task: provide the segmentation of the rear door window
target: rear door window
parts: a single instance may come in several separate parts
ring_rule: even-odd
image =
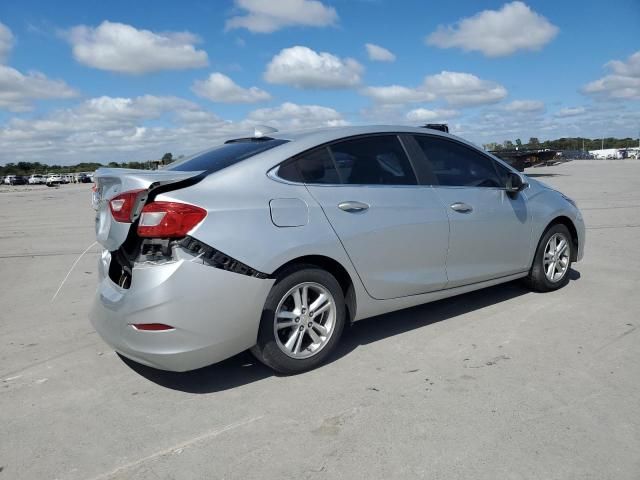
[[[370,185],[416,185],[417,181],[409,160],[397,136],[393,135],[374,135],[341,141],[331,145],[330,148],[340,177],[343,183],[347,184]]]
[[[251,139],[227,143],[185,159],[177,161],[168,165],[165,169],[169,170],[184,171],[200,171],[204,170],[210,173],[215,172],[246,159],[280,145],[287,143],[287,140],[278,139],[258,140]]]
[[[481,187],[492,187],[497,188],[504,187],[504,183],[498,175],[495,164],[490,158],[471,148],[450,140],[433,136],[418,136],[414,137],[428,160],[439,185],[448,186]]]

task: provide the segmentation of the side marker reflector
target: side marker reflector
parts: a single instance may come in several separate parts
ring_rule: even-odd
[[[163,331],[174,330],[175,328],[171,326],[165,324],[157,323],[144,323],[140,324],[130,324],[134,329],[142,331]]]

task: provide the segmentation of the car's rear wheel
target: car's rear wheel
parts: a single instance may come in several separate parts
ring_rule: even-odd
[[[267,298],[262,314],[257,343],[251,351],[260,361],[280,373],[287,374],[294,374],[312,369],[324,362],[335,349],[344,328],[346,309],[342,288],[333,275],[326,271],[313,266],[299,266],[283,272],[278,278]]]
[[[555,224],[548,229],[542,237],[539,243],[529,275],[524,279],[529,287],[536,291],[545,292],[559,289],[567,284],[569,280],[569,273],[571,266],[572,251],[573,245],[571,234],[566,226],[562,224]]]

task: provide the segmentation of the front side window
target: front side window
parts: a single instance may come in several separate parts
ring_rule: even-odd
[[[310,184],[337,184],[341,183],[333,161],[327,147],[321,147],[321,148],[310,151],[282,164],[278,170],[278,176],[285,180]]]
[[[507,168],[501,164],[497,162],[493,162],[497,171],[499,177],[503,186],[505,186],[512,172]]]
[[[439,185],[450,186],[481,187],[504,187],[504,182],[499,178],[493,161],[489,158],[473,149],[447,139],[430,136],[416,136],[415,139],[427,158]]]
[[[340,177],[345,184],[371,185],[416,185],[417,181],[411,165],[397,136],[393,135],[373,135],[375,136],[360,137],[335,143],[330,146],[331,151]]]

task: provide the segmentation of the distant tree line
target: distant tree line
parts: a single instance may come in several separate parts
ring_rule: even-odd
[[[612,137],[593,139],[578,137],[541,141],[535,137],[531,137],[528,143],[523,143],[519,138],[514,141],[506,140],[502,143],[488,143],[483,145],[485,150],[496,151],[517,149],[540,149],[563,150],[597,150],[603,148],[620,148],[639,147],[638,139],[628,138],[624,138],[620,139]]]
[[[59,165],[55,164],[51,165],[45,163],[35,162],[26,162],[8,163],[5,165],[0,165],[0,176],[13,175],[25,175],[55,173],[65,173],[92,172],[101,167],[140,169],[154,169],[158,167],[158,164],[165,165],[170,163],[175,160],[171,153],[165,153],[161,160],[141,162],[134,161],[130,162],[111,162],[104,164],[93,162],[84,162],[73,165]]]

